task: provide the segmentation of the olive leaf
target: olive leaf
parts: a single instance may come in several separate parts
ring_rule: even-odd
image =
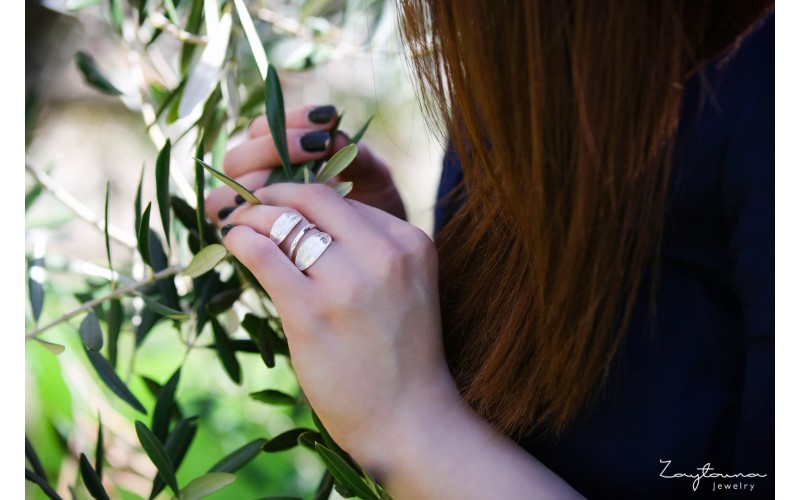
[[[298,438],[303,434],[307,432],[312,432],[311,429],[303,428],[295,428],[284,432],[274,437],[263,444],[261,450],[268,453],[278,452],[287,450],[293,448],[298,445]]]
[[[260,438],[252,441],[235,450],[219,461],[209,469],[209,473],[216,472],[225,472],[230,473],[239,470],[256,457],[262,450],[263,445],[268,442],[266,439]]]
[[[227,333],[214,315],[209,318],[212,326],[212,330],[215,341],[215,346],[218,356],[230,378],[237,384],[241,384],[241,370],[229,337]]]
[[[190,315],[181,311],[170,308],[147,296],[140,295],[146,306],[155,312],[170,319],[183,320],[188,319]]]
[[[112,367],[116,367],[118,344],[119,336],[121,329],[123,318],[123,309],[120,299],[113,299],[109,301],[109,309],[106,316],[108,344],[108,359]]]
[[[360,141],[370,124],[374,117],[375,116],[371,116],[367,121],[351,139],[348,143],[350,145],[356,144]]]
[[[164,386],[160,388],[157,394],[157,398],[153,413],[152,424],[152,430],[154,435],[162,442],[166,442],[170,418],[172,414],[175,403],[175,394],[180,377],[181,369],[179,367]]]
[[[92,497],[98,500],[110,500],[97,473],[92,467],[85,454],[81,453],[80,458],[80,469],[84,484]]]
[[[256,205],[261,204],[260,200],[256,197],[246,188],[233,179],[221,172],[215,169],[210,165],[196,157],[193,159],[200,164],[215,177],[222,182],[230,187],[251,204]]]
[[[107,181],[106,190],[104,212],[104,237],[108,263],[109,269],[111,273],[113,280],[113,265],[111,255],[110,245],[109,230],[109,201],[110,181]]]
[[[204,245],[205,215],[204,213],[205,207],[205,196],[204,192],[205,186],[205,180],[204,171],[201,165],[195,162],[195,184],[194,186],[196,194],[196,216],[198,236],[201,249]],[[195,154],[196,159],[204,157],[204,142],[201,138],[198,142]],[[193,3],[193,10],[195,4],[199,4],[198,0]]]
[[[157,157],[155,173],[156,181],[156,190],[157,198],[162,224],[168,247],[171,247],[170,242],[170,214],[169,191],[170,162],[171,148],[171,143],[168,138]]]
[[[180,500],[198,500],[210,495],[226,487],[236,479],[236,475],[225,472],[209,472],[190,481],[181,491]]]
[[[254,25],[253,21],[243,1],[241,0],[234,0],[234,4],[243,29],[262,79],[266,78],[267,72],[268,60],[262,44]]]
[[[297,402],[296,398],[277,390],[268,389],[248,394],[249,397],[254,400],[264,403],[274,405],[293,405]]]
[[[355,144],[348,144],[331,157],[331,158],[319,171],[316,176],[316,182],[321,183],[327,182],[339,174],[351,164],[358,154],[358,146]]]
[[[169,434],[165,443],[164,447],[176,471],[179,468],[188,449],[195,436],[197,429],[197,416],[185,419],[181,419],[173,428]],[[149,498],[152,499],[162,491],[166,484],[160,475],[155,478]]]
[[[28,339],[29,340],[35,341],[43,347],[52,353],[56,355],[60,354],[65,350],[64,346],[59,344],[46,341],[36,337]]]
[[[155,435],[151,432],[143,422],[137,420],[135,424],[136,433],[143,448],[151,460],[158,470],[158,474],[170,487],[176,495],[179,495],[179,490],[174,468],[165,448]]]
[[[78,51],[75,55],[75,61],[86,82],[91,86],[103,93],[111,95],[120,95],[123,93],[113,85],[109,81],[98,68],[93,57],[84,51]]]
[[[210,244],[196,254],[188,266],[184,270],[182,274],[195,278],[204,274],[213,269],[219,262],[225,258],[227,254],[227,250],[224,246],[217,244]]]
[[[380,500],[378,496],[374,493],[359,475],[337,454],[319,443],[316,443],[315,447],[318,454],[325,465],[337,481],[350,491],[357,495],[361,498],[367,500]]]
[[[115,394],[132,407],[138,411],[145,414],[147,413],[144,407],[127,387],[124,383],[118,376],[110,364],[100,353],[86,349],[86,353],[93,367],[103,381]]]
[[[348,181],[346,182],[340,182],[335,184],[331,186],[340,196],[344,197],[352,191],[353,187],[353,182]]]
[[[293,173],[291,163],[288,151],[286,135],[286,122],[283,96],[280,81],[277,72],[272,64],[269,64],[265,81],[265,104],[267,120],[269,125],[271,136],[282,165],[284,171],[288,178],[293,178]]]
[[[103,433],[103,429],[102,422],[98,414],[98,430],[96,446],[95,451],[95,469],[98,477],[102,480],[102,473],[103,463],[105,455],[104,446],[103,439],[104,441]]]
[[[149,220],[151,207],[151,203],[149,201],[141,217],[137,235],[137,244],[139,252],[143,260],[146,264],[151,265],[149,238],[150,229],[149,228]]]
[[[92,351],[99,351],[103,345],[103,337],[100,325],[94,311],[90,311],[81,323],[79,329],[80,336],[86,348]]]

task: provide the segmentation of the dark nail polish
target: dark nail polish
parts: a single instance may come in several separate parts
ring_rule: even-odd
[[[327,150],[330,140],[330,133],[326,131],[316,131],[307,133],[301,137],[300,142],[303,149],[308,152],[322,152]]]
[[[242,196],[237,194],[234,200],[236,204],[236,205],[240,205],[245,202],[245,200]]]
[[[221,234],[224,238],[226,236],[231,229],[235,227],[235,225],[229,224],[230,225],[226,225],[221,228]]]
[[[329,105],[325,105],[314,108],[308,112],[308,117],[309,121],[319,124],[324,124],[328,122],[335,116],[336,112],[335,106]]]
[[[224,219],[228,217],[236,208],[237,207],[223,207],[218,213],[218,218],[220,219]]]

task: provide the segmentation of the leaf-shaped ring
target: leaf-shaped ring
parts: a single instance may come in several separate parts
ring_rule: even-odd
[[[300,271],[304,271],[312,265],[325,251],[332,241],[332,237],[328,234],[324,232],[317,232],[302,243],[298,249],[295,263]]]
[[[269,238],[277,245],[280,245],[290,233],[298,223],[302,220],[302,216],[297,212],[293,210],[288,210],[280,215],[276,220],[270,230]]]

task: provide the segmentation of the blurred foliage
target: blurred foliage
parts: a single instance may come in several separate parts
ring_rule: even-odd
[[[334,490],[344,497],[388,498],[383,489],[331,439],[303,396],[290,363],[284,332],[273,304],[251,273],[221,247],[218,231],[203,215],[203,193],[227,180],[212,165],[220,165],[229,138],[264,111],[276,131],[283,124],[283,99],[276,66],[283,71],[300,71],[324,63],[386,49],[387,29],[379,29],[357,40],[346,29],[358,16],[375,26],[388,26],[394,13],[383,0],[315,0],[260,3],[235,0],[69,0],[62,15],[74,16],[86,9],[97,9],[110,25],[111,41],[128,53],[125,79],[109,77],[90,49],[75,50],[74,61],[86,84],[139,112],[150,139],[160,152],[154,165],[145,165],[136,193],[132,231],[110,225],[113,177],[106,186],[104,213],[96,214],[54,182],[48,171],[27,158],[26,211],[47,195],[65,205],[68,213],[26,223],[29,309],[26,318],[27,410],[35,414],[26,424],[26,496],[32,498],[169,498],[232,498],[281,497],[328,498]],[[101,232],[98,244],[105,243],[106,263],[79,262],[47,252],[51,231],[66,218],[83,217]],[[283,154],[284,167],[267,182],[326,182],[346,167],[356,154],[352,145],[326,162],[291,165]],[[191,180],[173,163],[184,164],[188,158],[175,158],[174,144],[190,141],[197,160]],[[36,113],[36,94],[31,90],[26,100],[26,139],[30,140]],[[143,178],[155,178],[156,200],[142,199]],[[287,150],[282,134],[273,134],[278,152]],[[335,185],[343,196],[352,186]],[[362,136],[366,125],[352,139],[355,144]]]

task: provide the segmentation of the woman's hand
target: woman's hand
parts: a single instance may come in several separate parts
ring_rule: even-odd
[[[334,439],[359,460],[370,464],[386,442],[383,437],[404,412],[458,402],[458,394],[449,373],[443,352],[437,281],[437,259],[433,243],[423,231],[382,211],[356,201],[343,199],[328,186],[280,183],[254,191],[264,205],[243,204],[218,223],[226,225],[224,243],[231,253],[250,269],[274,301],[281,317],[295,368],[304,393]],[[296,235],[310,220],[332,236],[333,242],[305,274],[286,256]],[[276,218],[291,208],[305,217],[278,247],[268,236]],[[234,195],[228,188],[219,188],[210,194],[207,207],[217,206],[220,198]],[[306,232],[300,246],[316,229]]]
[[[350,139],[341,132],[331,141],[330,131],[337,118],[336,109],[332,106],[303,106],[286,109],[286,136],[290,161],[294,164],[327,158],[346,145]],[[353,163],[338,177],[337,181],[352,181],[355,185],[348,197],[382,210],[404,220],[405,212],[402,201],[386,165],[364,145],[359,145],[359,152]],[[281,162],[273,143],[266,117],[262,115],[251,122],[246,141],[229,150],[223,162],[224,171],[233,178],[246,176],[252,183],[247,187],[253,189],[263,186],[271,170],[280,166]],[[209,215],[216,221],[217,211]],[[218,211],[229,207],[217,207]]]

